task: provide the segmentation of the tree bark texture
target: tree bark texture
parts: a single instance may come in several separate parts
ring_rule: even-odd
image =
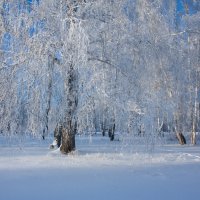
[[[186,140],[184,136],[181,132],[177,132],[176,135],[178,140],[181,145],[185,145],[186,144]]]
[[[75,150],[75,137],[77,129],[77,124],[76,111],[78,102],[77,95],[78,97],[77,87],[78,83],[77,82],[77,75],[74,69],[73,63],[71,63],[70,66],[68,73],[67,86],[67,104],[66,106],[67,108],[63,125],[62,135],[61,140],[61,144],[60,151],[65,154],[67,154],[72,151]]]
[[[72,129],[69,129],[63,128],[62,133],[62,146],[61,144],[60,150],[63,154],[67,154],[70,153],[70,152],[75,150],[75,135],[76,134],[72,133]]]

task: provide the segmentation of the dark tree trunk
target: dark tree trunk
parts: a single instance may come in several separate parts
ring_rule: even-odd
[[[67,103],[66,108],[67,106],[66,115],[64,121],[63,127],[61,140],[61,144],[60,151],[65,154],[66,154],[74,150],[75,150],[75,137],[77,130],[77,124],[76,111],[78,102],[77,93],[78,93],[77,88],[78,84],[77,75],[73,65],[73,63],[71,63],[70,66],[68,73],[67,86]]]
[[[105,129],[103,129],[102,131],[102,135],[104,138],[105,134]]]
[[[115,140],[114,139],[115,126],[115,122],[111,128],[109,128],[108,133],[110,140],[111,141]]]
[[[70,152],[75,150],[75,134],[70,131],[72,131],[71,129],[67,129],[63,128],[62,133],[62,144],[60,148],[60,151],[65,154],[70,153]]]
[[[182,123],[184,120],[182,114],[182,105],[180,105],[178,114],[177,115],[175,119],[175,130],[176,136],[179,142],[179,144],[184,145],[186,144],[186,140],[183,134],[182,133],[183,127]]]
[[[102,136],[104,137],[106,132],[105,127],[105,125],[102,121]]]
[[[178,140],[181,145],[185,145],[186,144],[186,140],[184,136],[181,132],[177,132],[176,135]]]
[[[58,124],[54,132],[54,139],[55,139],[57,143],[57,147],[59,148],[61,144],[61,139],[63,126],[59,124]]]

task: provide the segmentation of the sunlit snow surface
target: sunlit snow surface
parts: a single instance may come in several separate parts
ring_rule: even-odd
[[[61,198],[67,200],[69,199],[74,200],[78,199],[111,200],[125,200],[162,199],[187,200],[200,199],[200,146],[191,146],[189,145],[183,146],[170,142],[165,139],[153,139],[136,137],[132,139],[128,137],[122,138],[118,141],[110,142],[107,137],[99,136],[76,136],[76,143],[77,150],[69,155],[61,155],[58,150],[50,150],[48,145],[52,142],[52,138],[48,138],[44,141],[27,137],[23,137],[20,139],[6,138],[0,135],[0,200],[38,200],[42,199],[53,200]],[[145,140],[147,142],[140,142]]]

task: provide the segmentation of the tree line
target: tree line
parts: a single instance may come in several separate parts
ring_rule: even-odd
[[[181,19],[184,23],[177,24],[177,6],[176,1],[168,1],[167,6],[165,1],[131,0],[35,0],[30,1],[22,0],[3,0],[0,4],[0,39],[1,43],[0,56],[0,128],[1,132],[8,135],[13,134],[24,134],[28,133],[45,138],[54,129],[61,127],[62,150],[65,154],[75,148],[75,134],[102,132],[103,136],[108,131],[111,140],[113,140],[115,131],[141,135],[146,134],[154,134],[158,135],[163,131],[171,131],[176,135],[181,145],[186,143],[184,133],[191,132],[191,144],[196,144],[196,135],[199,130],[200,102],[199,78],[200,68],[200,23],[199,19],[200,14],[198,10],[192,15],[186,13]]]

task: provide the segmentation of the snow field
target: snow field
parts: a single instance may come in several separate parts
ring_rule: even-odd
[[[191,145],[182,146],[175,144],[154,145],[148,153],[149,147],[137,141],[134,146],[129,144],[130,140],[117,141],[111,142],[106,138],[99,136],[77,136],[76,141],[77,150],[69,155],[61,155],[58,150],[53,150],[47,149],[50,143],[52,138],[48,138],[44,141],[30,138],[25,138],[20,143],[12,140],[6,143],[4,137],[0,137],[1,144],[0,151],[0,200],[20,200],[45,199],[52,200],[61,198],[77,200],[86,199],[104,200],[108,199],[119,200],[124,199],[129,200],[158,199],[191,200],[200,198],[200,193],[199,189],[200,181],[200,155],[199,146],[189,146]]]

